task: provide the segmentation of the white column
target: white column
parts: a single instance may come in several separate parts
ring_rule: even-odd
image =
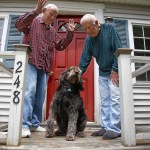
[[[119,77],[120,96],[120,100],[121,116],[121,136],[123,144],[123,145],[128,146],[135,146],[136,144],[135,126],[134,113],[133,93],[132,80],[131,63],[130,58],[132,50],[133,49],[125,49],[121,48],[123,49],[118,49],[118,51],[116,53],[116,57],[118,57],[118,61]]]
[[[18,44],[20,45],[14,45],[16,50],[16,52],[14,68],[13,76],[11,100],[10,108],[10,112],[8,126],[8,130],[7,145],[10,146],[18,146],[21,142],[21,130],[22,122],[23,110],[24,98],[25,84],[25,80],[27,63],[28,55],[27,56],[27,51],[29,51],[29,49],[28,45],[24,45]]]

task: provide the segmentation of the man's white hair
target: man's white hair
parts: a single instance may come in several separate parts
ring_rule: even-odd
[[[57,13],[58,11],[58,7],[56,5],[52,4],[48,4],[43,8],[49,9],[53,8],[56,9]]]
[[[81,25],[85,22],[89,21],[93,23],[94,24],[96,23],[94,22],[98,19],[93,15],[91,14],[87,14],[85,15],[81,18],[80,23]]]

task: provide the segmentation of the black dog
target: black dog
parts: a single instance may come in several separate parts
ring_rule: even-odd
[[[83,90],[81,75],[81,70],[77,67],[73,66],[66,70],[62,73],[60,79],[60,83],[54,95],[50,108],[49,117],[47,123],[46,133],[46,137],[52,137],[55,135],[57,136],[66,135],[66,139],[67,141],[71,141],[75,140],[75,135],[77,135],[80,137],[85,137],[84,130],[86,126],[87,120],[87,118],[83,107],[83,103],[82,99],[80,95],[80,91]],[[58,126],[58,130],[54,132],[54,122],[55,118]]]

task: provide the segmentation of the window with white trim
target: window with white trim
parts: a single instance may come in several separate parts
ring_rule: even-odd
[[[2,39],[3,30],[4,26],[4,18],[0,18],[0,50],[1,52]]]
[[[133,28],[133,33],[134,49],[134,56],[150,56],[150,25],[133,24],[132,26]],[[136,78],[137,81],[150,81],[150,71],[147,72],[137,77]],[[136,63],[135,65],[135,69],[137,69],[146,64],[140,63]]]

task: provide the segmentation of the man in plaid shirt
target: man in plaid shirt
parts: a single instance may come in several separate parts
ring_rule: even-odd
[[[51,70],[53,62],[54,56],[54,51],[55,49],[60,51],[65,49],[71,42],[73,38],[74,30],[75,27],[73,19],[70,19],[68,25],[66,38],[61,38],[54,28],[51,25],[56,18],[58,13],[58,7],[53,4],[48,4],[45,8],[44,6],[47,1],[48,0],[38,0],[38,2],[36,8],[31,12],[29,12],[20,17],[16,22],[16,27],[19,31],[24,33],[23,39],[22,42],[23,44],[27,44],[29,45],[31,49],[31,53],[29,56],[28,64],[27,69],[26,84],[24,104],[24,109],[22,127],[22,137],[31,137],[31,131],[45,131],[45,129],[40,126],[40,122],[42,121],[42,110],[43,104],[45,97],[46,85],[47,87],[48,74]],[[37,16],[42,13],[42,16]]]

